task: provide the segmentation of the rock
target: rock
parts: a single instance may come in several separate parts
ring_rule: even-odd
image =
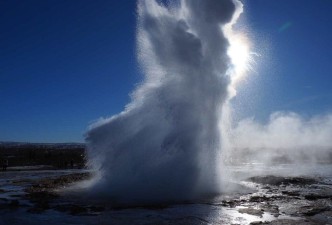
[[[299,191],[282,191],[282,195],[283,194],[291,196],[296,196],[296,197],[300,196],[300,195]]]
[[[311,178],[297,177],[289,177],[269,176],[258,176],[256,177],[252,177],[248,179],[248,181],[261,184],[268,185],[272,185],[284,187],[292,184],[293,185],[297,185],[301,186],[313,184],[318,182],[316,180]]]
[[[299,213],[304,215],[307,216],[311,216],[315,215],[319,213],[321,213],[328,210],[329,208],[326,206],[304,206],[299,209]]]
[[[272,205],[269,204],[265,205],[261,208],[264,210],[276,216],[277,214],[277,216],[281,215],[279,213],[279,207],[276,205]]]
[[[269,197],[268,197],[264,195],[265,196],[251,196],[249,200],[251,202],[265,202],[269,200]]]
[[[312,201],[314,201],[320,199],[325,199],[329,198],[331,199],[332,197],[328,195],[311,194],[310,194],[304,196],[305,198],[306,199]]]
[[[223,200],[221,205],[223,206],[227,206],[228,207],[233,208],[241,204],[237,201],[235,200]]]
[[[263,213],[265,213],[261,210],[252,208],[242,208],[237,211],[240,213],[244,213],[257,216],[262,217]]]
[[[281,220],[276,220],[269,222],[263,222],[259,224],[277,225],[317,225],[317,223],[312,222],[304,220],[297,220],[283,219],[279,219]],[[255,223],[258,224],[260,223]]]

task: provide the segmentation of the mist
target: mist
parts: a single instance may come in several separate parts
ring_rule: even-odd
[[[293,112],[274,112],[266,123],[259,122],[251,118],[249,118],[239,121],[230,132],[230,139],[231,145],[230,156],[234,163],[244,162],[249,163],[256,162],[273,165],[278,164],[287,163],[309,165],[320,163],[328,163],[332,161],[332,114],[322,115],[318,115],[307,118]]]

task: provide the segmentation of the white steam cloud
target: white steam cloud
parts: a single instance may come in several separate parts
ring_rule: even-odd
[[[269,121],[265,124],[257,122],[252,119],[247,119],[240,121],[236,127],[231,132],[230,141],[233,149],[229,153],[233,161],[244,162],[257,162],[269,164],[278,163],[323,163],[332,161],[332,115],[316,116],[306,119],[295,113],[291,112],[276,112],[271,115]]]
[[[132,101],[123,112],[108,119],[100,121],[91,128],[87,134],[88,153],[91,166],[101,174],[92,186],[93,192],[112,199],[112,203],[123,204],[151,204],[159,202],[191,200],[202,196],[220,191],[220,176],[218,168],[220,164],[221,136],[220,122],[224,104],[229,98],[229,88],[231,81],[229,70],[231,62],[227,53],[229,43],[223,31],[223,27],[234,19],[242,10],[242,4],[235,0],[182,0],[177,4],[167,7],[153,0],[139,0],[138,6],[137,51],[140,64],[145,75],[144,82],[133,92]]]

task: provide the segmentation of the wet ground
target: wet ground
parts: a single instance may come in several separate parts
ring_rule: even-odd
[[[238,167],[231,167],[229,173],[233,178],[233,190],[215,198],[192,203],[169,205],[163,205],[151,207],[121,208],[115,208],[103,204],[93,203],[84,199],[84,196],[74,197],[63,194],[62,190],[69,186],[82,180],[90,179],[91,173],[85,170],[51,170],[9,171],[0,173],[0,224],[58,224],[188,224],[303,224],[307,225],[316,224],[332,224],[332,165],[324,165],[319,168],[315,167],[305,171],[296,167],[290,171],[289,165],[274,168],[268,167],[264,169],[247,165],[242,165]],[[305,172],[306,175],[301,175],[300,171]]]

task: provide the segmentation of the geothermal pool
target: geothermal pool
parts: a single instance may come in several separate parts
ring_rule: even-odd
[[[64,191],[70,184],[64,183],[54,191],[52,187],[47,188],[48,183],[55,183],[55,179],[68,176],[73,177],[92,172],[85,170],[33,171],[9,171],[5,173],[0,173],[0,224],[100,224],[249,224],[258,221],[268,222],[272,221],[287,224],[332,224],[332,218],[332,173],[332,165],[317,165],[300,169],[294,165],[266,166],[262,165],[244,164],[236,166],[227,166],[229,176],[232,177],[230,184],[231,188],[227,190],[227,184],[224,194],[207,199],[194,202],[186,202],[174,204],[161,204],[148,207],[114,208],[109,205],[91,200],[82,195],[71,195]],[[37,187],[37,191],[32,193],[28,191],[31,186]],[[37,194],[46,190],[56,195],[46,194]],[[89,178],[83,176],[83,180]]]

